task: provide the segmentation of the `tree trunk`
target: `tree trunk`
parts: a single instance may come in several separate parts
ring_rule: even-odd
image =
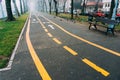
[[[96,2],[95,9],[95,11],[98,11],[98,8],[99,0]]]
[[[14,21],[15,19],[13,16],[11,6],[11,0],[5,0],[7,13],[7,20],[5,21]]]
[[[20,0],[20,6],[21,14],[23,14],[23,9],[22,4],[22,0]]]
[[[23,12],[24,14],[26,12],[25,8],[26,10],[25,4],[25,0],[23,0]]]
[[[0,1],[0,5],[2,13],[2,17],[5,17],[2,4]]]
[[[63,11],[65,14],[65,8],[67,0],[65,0],[63,6]]]
[[[83,2],[82,10],[82,14],[86,13],[85,12],[85,9],[86,5],[85,4],[85,0]]]
[[[47,13],[47,7],[46,0],[44,0],[44,5]]]
[[[49,0],[49,12],[51,15],[52,5],[52,0]]]
[[[55,5],[55,9],[56,17],[58,14],[57,2],[58,1],[54,0]]]
[[[73,8],[74,10],[73,5],[73,0],[71,2],[71,19],[73,19]]]
[[[51,15],[51,3],[53,2],[49,1],[49,12]]]
[[[20,16],[20,14],[17,7],[16,2],[17,1],[13,0],[14,5],[17,16]]]
[[[111,19],[113,12],[113,10],[115,6],[115,0],[111,0],[111,4],[109,17]]]
[[[30,0],[25,0],[25,6],[26,6],[25,10],[27,13],[28,9],[28,2],[26,2]]]

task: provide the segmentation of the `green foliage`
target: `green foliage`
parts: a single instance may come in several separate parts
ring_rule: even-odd
[[[7,64],[6,63],[6,58],[4,61],[4,57],[8,57],[9,58],[10,57],[12,52],[14,48],[20,33],[23,27],[25,22],[28,15],[27,14],[23,15],[17,19],[16,20],[16,21],[7,22],[0,20],[0,56],[4,56],[2,60],[2,58],[0,58],[0,68],[2,64],[2,67],[5,67],[3,65]]]
[[[88,18],[87,16],[81,16],[83,15],[77,16],[75,14],[73,19],[80,22],[86,22]],[[71,19],[71,14],[60,13],[59,16],[60,17],[67,19]]]
[[[117,24],[115,28],[118,30],[120,30],[120,22],[118,25]]]

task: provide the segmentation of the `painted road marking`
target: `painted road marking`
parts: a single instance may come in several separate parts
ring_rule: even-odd
[[[30,40],[29,32],[30,30],[30,20],[29,18],[28,25],[26,33],[26,39],[27,45],[33,60],[35,64],[38,71],[42,78],[42,80],[53,80],[51,78],[42,64],[42,63],[36,53],[34,49]]]
[[[51,33],[47,33],[49,37],[53,37]]]
[[[57,24],[46,18],[47,17],[41,16],[53,24],[66,33],[75,38],[89,44],[93,46],[103,50],[117,56],[120,56],[120,53],[112,50],[104,47],[102,46],[89,41],[76,35],[72,33],[71,33],[63,28]]]
[[[38,17],[36,17],[39,22],[44,29],[45,31],[46,28]]]
[[[63,46],[63,48],[72,54],[72,55],[77,56],[79,54],[67,46]]]
[[[59,39],[54,38],[53,39],[57,44],[61,44],[63,43],[58,40]]]
[[[46,27],[42,27],[45,29],[46,29]]]
[[[45,32],[49,32],[47,31],[49,30],[45,29],[44,28]]]
[[[52,26],[54,25],[47,25],[52,29],[56,29]]]
[[[83,59],[82,60],[82,61],[94,69],[99,72],[106,77],[110,74],[110,73],[96,65],[89,60],[85,58]]]
[[[43,22],[43,24],[49,23],[51,22]]]
[[[96,65],[96,64],[93,63],[89,60],[85,58],[83,59],[82,60],[82,61],[94,69],[99,72],[103,75],[107,77],[110,73]],[[79,54],[67,46],[63,46],[63,48],[72,54],[72,55],[77,56]],[[56,40],[55,39],[57,38],[54,38],[54,41],[58,43],[60,42]]]

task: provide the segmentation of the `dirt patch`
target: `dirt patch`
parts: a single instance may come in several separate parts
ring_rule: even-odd
[[[0,60],[6,60],[10,58],[0,55]]]

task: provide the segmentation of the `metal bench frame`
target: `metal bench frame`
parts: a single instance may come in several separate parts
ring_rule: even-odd
[[[89,21],[90,26],[89,24],[89,31],[91,28],[91,26],[95,26],[94,27],[97,31],[97,26],[102,26],[106,28],[107,28],[106,33],[107,35],[108,32],[112,32],[113,36],[114,35],[114,31],[116,24],[118,24],[116,20],[112,20],[100,17],[96,17],[94,21]],[[98,24],[98,22],[100,22],[104,24],[107,24],[103,26],[103,25]],[[110,25],[113,25],[111,28]],[[106,27],[106,25],[107,25],[107,26]]]

